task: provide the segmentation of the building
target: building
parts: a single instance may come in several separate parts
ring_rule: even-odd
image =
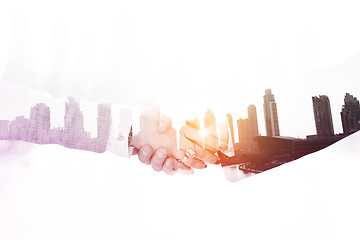
[[[80,107],[78,102],[73,98],[72,97],[68,97],[66,102],[65,105],[64,126],[64,130],[63,145],[66,147],[79,149],[83,149],[84,148],[83,143],[85,133],[84,126],[84,119],[82,111],[80,111]]]
[[[43,103],[38,103],[40,104],[37,104],[31,108],[30,119],[30,132],[29,141],[31,142],[43,144],[48,143],[48,140],[50,128],[50,108]],[[25,121],[24,119],[21,121]],[[25,140],[27,139],[22,139]]]
[[[266,135],[269,136],[280,136],[279,123],[278,118],[277,105],[275,101],[274,95],[271,93],[271,89],[266,89],[265,91],[265,95],[263,96],[264,102],[263,106],[264,108],[264,114],[266,130]]]
[[[248,119],[249,123],[248,125],[250,138],[253,139],[253,137],[258,136],[259,134],[258,128],[257,111],[255,105],[249,105],[247,109],[248,113]]]
[[[360,130],[360,109],[359,102],[356,97],[354,97],[348,93],[347,92],[344,98],[344,105],[342,106],[341,115],[342,125],[344,134],[347,135],[357,131]]]
[[[31,136],[31,130],[32,130],[30,126],[30,119],[28,119],[23,116],[17,116],[15,120],[11,121],[10,128],[10,140],[18,140],[34,142],[41,143],[40,141],[35,141]]]
[[[240,118],[237,122],[238,128],[239,144],[239,148],[243,150],[247,150],[256,149],[256,145],[253,138],[259,135],[256,108],[254,105],[249,105],[248,108],[248,117],[249,118],[245,119]]]
[[[230,137],[232,145],[236,144],[235,143],[234,129],[233,122],[233,118],[231,114],[226,114],[226,117],[229,125]]]
[[[11,122],[8,120],[0,120],[0,140],[10,140],[10,126]]]
[[[330,103],[329,98],[325,95],[321,95],[318,97],[314,96],[313,98],[312,96],[313,108],[314,116],[316,128],[317,136],[320,137],[329,137],[334,135],[334,131],[332,117]]]

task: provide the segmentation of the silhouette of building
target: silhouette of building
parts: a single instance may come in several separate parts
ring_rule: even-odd
[[[329,98],[325,95],[321,95],[318,97],[314,96],[312,97],[313,107],[314,116],[316,128],[317,136],[320,137],[329,137],[334,135],[334,131],[332,117],[330,103]]]
[[[83,149],[83,140],[85,136],[84,123],[84,119],[83,114],[80,110],[80,108],[79,103],[73,98],[68,96],[66,104],[65,102],[64,128],[64,146],[71,148],[82,149]]]
[[[256,149],[256,145],[253,138],[259,135],[256,108],[254,105],[249,105],[248,108],[248,118],[246,119],[242,119],[240,118],[237,122],[238,126],[239,144],[239,148],[245,150],[249,150]]]
[[[255,105],[249,105],[247,110],[248,110],[249,129],[250,134],[249,134],[251,138],[252,138],[259,135],[258,126],[257,115],[257,111]]]
[[[91,133],[84,130],[84,118],[77,101],[70,96],[65,104],[64,127],[50,128],[50,108],[43,103],[37,104],[31,108],[30,117],[29,119],[22,116],[17,116],[13,121],[4,120],[0,120],[0,140],[18,140],[41,144],[59,144],[69,148],[85,150],[96,152],[104,152],[108,143],[111,121],[111,105],[103,104],[98,104],[97,129],[97,138],[91,138]]]
[[[231,114],[226,114],[227,120],[229,125],[230,137],[231,141],[232,139],[232,143],[234,146],[235,142],[234,129],[233,122],[233,118]]]
[[[49,132],[48,143],[53,144],[59,144],[64,146],[64,129],[60,127],[55,128],[51,129],[50,130]]]
[[[237,120],[238,129],[239,143],[240,144],[244,145],[243,144],[248,141],[247,136],[248,123],[248,119],[244,119],[240,118]]]
[[[27,141],[32,140],[31,136],[30,135],[30,119],[27,119],[23,116],[18,116],[17,118],[10,123],[10,140],[22,140]]]
[[[280,136],[279,123],[278,118],[277,105],[275,101],[274,95],[271,93],[271,89],[266,89],[265,91],[265,95],[263,96],[264,102],[263,106],[264,108],[264,114],[266,130],[266,135],[269,136]]]
[[[30,117],[30,132],[29,141],[32,142],[41,144],[48,143],[49,139],[50,121],[50,108],[48,107],[43,103],[38,103],[40,104],[37,104],[31,108]],[[23,132],[27,128],[22,128]],[[25,140],[27,139],[23,139],[21,140]]]
[[[0,138],[1,140],[10,139],[10,126],[11,122],[7,120],[0,120]]]
[[[350,134],[359,130],[360,130],[360,109],[359,102],[356,97],[354,97],[348,93],[347,92],[344,98],[344,104],[342,107],[341,116],[343,131],[346,135]]]

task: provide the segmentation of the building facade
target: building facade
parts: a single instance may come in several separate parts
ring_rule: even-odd
[[[265,91],[265,95],[263,96],[264,100],[264,105],[263,103],[264,110],[264,114],[266,130],[266,135],[269,136],[280,136],[279,122],[278,119],[277,105],[275,101],[274,95],[271,93],[271,89],[266,89]]]
[[[329,98],[325,95],[320,95],[319,97],[315,96],[312,97],[313,107],[314,117],[317,135],[319,137],[329,137],[334,135],[334,131],[330,103]]]
[[[256,144],[253,138],[259,135],[256,108],[254,105],[249,105],[248,108],[248,118],[246,119],[242,119],[240,118],[237,122],[238,130],[239,142],[239,146],[241,149],[248,150],[254,149]]]
[[[343,131],[346,135],[350,134],[359,130],[360,130],[360,109],[359,102],[356,97],[354,97],[348,93],[346,93],[344,100],[344,104],[342,107],[341,116]]]

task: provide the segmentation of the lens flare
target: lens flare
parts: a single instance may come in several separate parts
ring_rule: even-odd
[[[202,137],[206,137],[208,134],[208,133],[207,129],[201,128],[200,131],[200,133]]]

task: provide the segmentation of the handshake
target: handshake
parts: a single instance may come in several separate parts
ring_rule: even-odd
[[[219,164],[218,150],[226,151],[228,149],[229,137],[229,131],[225,123],[219,125],[219,138],[215,118],[211,122],[205,119],[203,130],[200,126],[200,121],[196,119],[186,121],[185,125],[180,128],[179,148],[178,146],[177,131],[173,128],[171,119],[166,117],[161,117],[158,110],[144,111],[140,118],[140,130],[131,140],[130,144],[134,149],[133,154],[137,154],[140,161],[145,164],[150,165],[156,171],[163,171],[167,174],[172,175],[177,172],[188,173],[193,173],[194,169],[203,169],[207,167],[207,164]]]

